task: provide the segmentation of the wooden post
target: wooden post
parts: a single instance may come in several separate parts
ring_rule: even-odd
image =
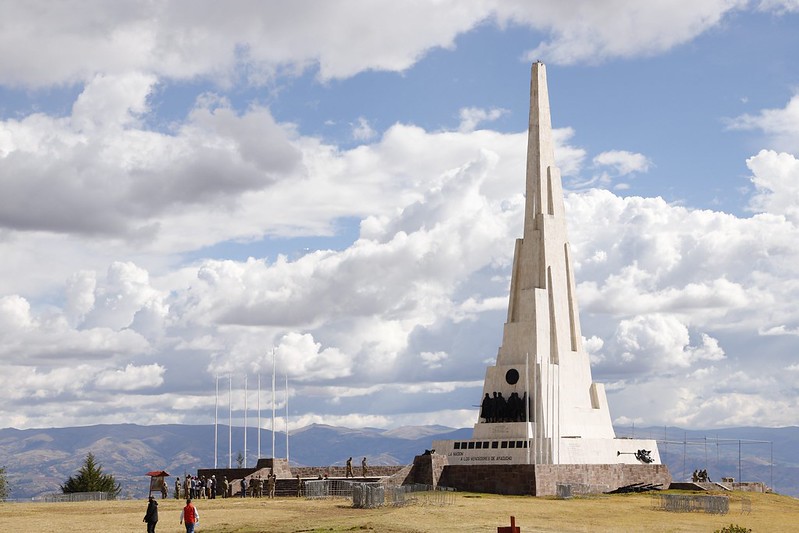
[[[511,515],[510,520],[510,526],[501,526],[497,528],[497,533],[520,533],[520,527],[515,526],[515,517]]]

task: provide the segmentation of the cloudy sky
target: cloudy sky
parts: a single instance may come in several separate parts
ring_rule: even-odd
[[[494,363],[505,318],[514,240],[521,235],[530,62],[546,62],[558,161],[562,170],[583,327],[596,381],[605,382],[614,422],[706,428],[742,425],[793,425],[799,411],[799,0],[774,0],[370,1],[216,2],[2,1],[0,84],[0,426],[22,428],[110,423],[212,423],[217,374],[221,413],[228,414],[228,376],[232,376],[234,423],[242,425],[246,375],[251,424],[255,416],[257,378],[261,376],[265,427],[274,350],[278,380],[277,408],[282,416],[287,375],[291,427],[317,422],[351,427],[432,424],[465,427],[474,423],[486,366]]]

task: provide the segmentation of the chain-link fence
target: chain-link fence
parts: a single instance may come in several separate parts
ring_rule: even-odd
[[[351,499],[355,508],[373,508],[383,506],[426,505],[449,505],[454,503],[455,491],[444,487],[437,488],[430,485],[415,484],[400,486],[390,486],[375,482],[357,482],[326,479],[322,480],[309,480],[304,483],[304,494],[306,498],[311,499],[344,498]]]
[[[304,494],[306,498],[311,499],[342,498],[351,498],[352,494],[352,483],[339,480],[322,479],[324,480],[308,480],[304,482]]]
[[[447,488],[438,488],[428,485],[415,484],[400,486],[388,486],[378,483],[353,483],[352,492],[353,507],[360,508],[373,508],[383,506],[428,505],[450,505],[454,503],[455,491]]]
[[[57,494],[52,494],[43,496],[42,501],[50,503],[51,502],[71,502],[94,501],[102,501],[115,499],[111,493],[105,492],[75,492],[77,493]]]
[[[657,496],[659,504],[657,507],[662,510],[673,512],[703,512],[713,514],[727,514],[729,511],[729,496],[707,495],[688,495],[666,494],[660,494]]]

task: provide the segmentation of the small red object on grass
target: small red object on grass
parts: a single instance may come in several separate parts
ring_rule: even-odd
[[[497,528],[497,533],[520,533],[520,527],[515,526],[515,517],[511,515],[510,520],[510,526],[501,526]]]

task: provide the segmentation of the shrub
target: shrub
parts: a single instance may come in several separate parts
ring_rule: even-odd
[[[715,530],[714,533],[751,533],[752,531],[751,529],[746,527],[735,524],[730,524],[730,526],[724,527],[720,529]]]

